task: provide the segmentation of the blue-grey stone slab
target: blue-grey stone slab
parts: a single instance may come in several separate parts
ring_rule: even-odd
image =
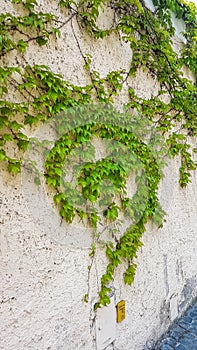
[[[172,350],[175,349],[171,346],[167,344],[163,344],[165,345],[162,345],[161,350]]]
[[[193,318],[189,316],[186,316],[183,318],[184,322],[188,323],[192,323],[193,322]]]
[[[192,318],[193,318],[197,317],[197,310],[193,310],[193,309],[187,314]]]
[[[180,344],[184,346],[189,349],[189,347],[195,344],[196,343],[197,344],[196,340],[193,339],[189,337],[188,338],[184,337],[184,338],[180,340]]]
[[[181,327],[180,327],[177,325],[176,325],[171,329],[173,330],[170,330],[169,336],[177,340],[179,339],[181,335],[185,333],[185,330]]]
[[[174,348],[177,343],[177,339],[176,341],[175,339],[171,337],[167,337],[164,341],[163,344],[166,344]]]
[[[186,322],[185,319],[183,319],[179,321],[178,324],[179,326],[183,328],[183,334],[186,329],[186,331],[189,330],[191,328],[191,324]],[[193,323],[192,326],[193,328]]]
[[[188,347],[183,346],[185,345],[180,344],[174,348],[176,349],[174,350],[189,350]],[[194,349],[193,348],[193,350],[194,350]]]

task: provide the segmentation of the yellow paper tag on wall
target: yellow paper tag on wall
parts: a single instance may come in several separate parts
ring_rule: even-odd
[[[117,310],[117,321],[118,323],[122,322],[125,318],[126,316],[126,312],[125,301],[124,300],[120,301],[116,306]]]

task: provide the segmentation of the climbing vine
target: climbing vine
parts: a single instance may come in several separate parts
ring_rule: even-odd
[[[117,222],[120,211],[133,221],[120,238],[114,230],[110,241],[105,242],[106,254],[109,261],[105,273],[102,277],[98,301],[95,305],[95,309],[110,302],[109,293],[111,289],[109,284],[113,279],[115,269],[121,262],[128,262],[124,275],[124,281],[130,285],[133,281],[136,269],[135,259],[147,221],[152,218],[161,228],[164,214],[158,199],[158,187],[162,177],[162,161],[157,150],[153,151],[152,142],[147,142],[137,130],[142,130],[148,133],[144,125],[148,125],[154,128],[154,135],[162,137],[163,143],[162,157],[173,157],[179,155],[181,159],[180,174],[180,187],[186,186],[190,180],[191,171],[197,169],[193,157],[192,140],[197,134],[197,87],[196,83],[197,65],[197,10],[194,4],[177,0],[154,0],[154,12],[149,9],[143,0],[123,0],[107,1],[103,0],[57,1],[57,6],[66,20],[60,20],[57,15],[42,12],[36,0],[12,0],[13,12],[0,14],[0,57],[1,61],[0,76],[0,161],[6,163],[8,171],[17,174],[23,165],[24,154],[32,140],[25,130],[36,126],[51,120],[62,121],[68,127],[64,130],[60,122],[56,128],[61,131],[58,139],[48,153],[46,158],[44,175],[47,183],[55,192],[54,199],[61,217],[69,223],[76,217],[85,221],[96,230],[100,221],[109,222]],[[83,86],[74,85],[49,69],[46,65],[29,65],[26,53],[31,44],[40,46],[49,45],[60,37],[62,28],[69,24],[84,64],[84,73],[90,77],[90,83]],[[93,67],[91,54],[83,53],[79,39],[74,29],[73,21],[77,22],[80,30],[91,36],[93,41],[113,34],[131,46],[132,54],[129,70],[111,71],[103,78]],[[129,83],[141,68],[158,81],[159,87],[157,94],[148,99],[141,98]],[[178,18],[184,20],[186,28],[184,34],[185,42],[178,54],[173,49],[173,39],[175,32],[172,22],[172,13]],[[83,155],[87,161],[82,163],[74,170],[77,180],[75,190],[65,178],[64,170],[67,158],[74,156],[78,160]],[[110,155],[94,162],[94,150],[91,146],[92,138],[100,138],[107,141],[112,140]],[[115,15],[110,28],[104,29],[99,27],[98,16],[109,7]],[[127,196],[126,181],[130,172],[135,172],[137,190],[132,200]],[[116,110],[114,104],[124,85],[128,88],[128,102],[124,104],[121,112]],[[193,80],[187,79],[183,73],[186,66],[193,74]],[[9,147],[15,145],[15,156],[9,154]],[[90,253],[90,258],[95,256],[95,243]],[[10,61],[15,53],[15,63],[9,66]],[[98,202],[99,209],[93,205]],[[62,115],[63,119],[54,117]],[[131,117],[136,120],[132,124]],[[129,124],[136,126],[128,128]],[[80,153],[75,151],[80,148]]]

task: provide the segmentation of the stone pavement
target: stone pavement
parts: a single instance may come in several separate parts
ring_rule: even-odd
[[[194,306],[189,309],[181,319],[177,320],[169,330],[165,336],[160,339],[158,343],[154,346],[152,350],[197,350],[197,302]]]

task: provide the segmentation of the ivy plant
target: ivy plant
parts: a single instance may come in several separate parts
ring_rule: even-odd
[[[193,154],[192,141],[197,133],[197,87],[196,83],[197,65],[197,10],[194,4],[178,0],[153,0],[155,12],[150,10],[144,0],[116,0],[111,2],[104,0],[56,1],[66,21],[60,20],[56,14],[40,11],[40,7],[36,0],[12,0],[13,13],[0,13],[0,58],[2,62],[0,70],[0,160],[6,164],[8,171],[17,174],[20,170],[23,163],[24,153],[32,141],[25,131],[27,127],[33,128],[62,114],[68,130],[61,129],[62,125],[58,123],[59,137],[48,153],[45,164],[45,173],[46,183],[54,189],[54,201],[61,217],[70,224],[76,216],[86,222],[96,230],[103,219],[105,223],[118,221],[120,212],[133,222],[120,237],[113,230],[110,241],[104,242],[108,262],[105,273],[101,279],[98,301],[95,305],[95,310],[102,305],[109,304],[110,281],[113,281],[115,268],[121,263],[127,264],[124,274],[124,282],[131,285],[135,277],[137,251],[142,244],[141,240],[147,221],[152,219],[161,227],[165,216],[158,199],[158,187],[162,177],[162,159],[177,156],[181,157],[180,176],[180,187],[186,186],[190,180],[192,170],[197,169]],[[31,43],[43,47],[61,35],[61,30],[66,24],[70,25],[81,56],[84,62],[84,72],[90,76],[90,84],[79,86],[65,80],[61,75],[54,72],[45,65],[30,65],[26,57],[26,52]],[[102,78],[93,68],[91,55],[83,52],[80,41],[73,27],[74,18],[78,23],[80,28],[95,40],[104,38],[114,33],[131,46],[132,58],[128,71],[112,71]],[[141,68],[158,81],[159,89],[157,94],[148,99],[141,98],[129,84]],[[183,34],[186,41],[178,54],[173,49],[173,41],[175,30],[172,24],[172,13],[179,19],[185,20],[186,29]],[[105,141],[114,140],[110,143],[111,154],[94,162],[94,149],[91,145],[92,138],[100,138]],[[85,164],[81,161],[75,169],[76,181],[75,189],[66,179],[65,165],[68,158],[73,156],[80,160],[83,156],[86,160]],[[160,140],[146,142],[144,125],[154,127],[154,137],[163,137],[162,157],[158,156],[158,150],[153,151],[152,142],[158,145]],[[113,24],[107,29],[99,28],[98,17],[108,6],[114,14]],[[116,100],[122,89],[124,83],[128,86],[128,101],[119,113],[114,107]],[[135,172],[136,192],[132,199],[127,196],[126,185],[130,171]],[[193,74],[193,81],[186,78],[183,72],[186,66]],[[9,146],[14,144],[17,150],[15,158],[9,155]],[[11,51],[17,56],[16,65],[9,65]],[[128,129],[129,122],[136,114],[140,117],[134,121],[135,128]],[[82,118],[83,123],[75,123],[75,118],[69,119],[69,110],[71,115],[77,111],[78,122]],[[84,124],[84,113],[90,116],[94,111],[94,119],[88,118]],[[91,260],[94,256],[96,247],[94,243],[90,252]],[[19,100],[9,97],[14,90]],[[125,148],[129,151],[125,157]],[[88,301],[88,294],[83,300]],[[98,201],[98,206],[93,205]],[[138,169],[140,163],[142,168]]]

